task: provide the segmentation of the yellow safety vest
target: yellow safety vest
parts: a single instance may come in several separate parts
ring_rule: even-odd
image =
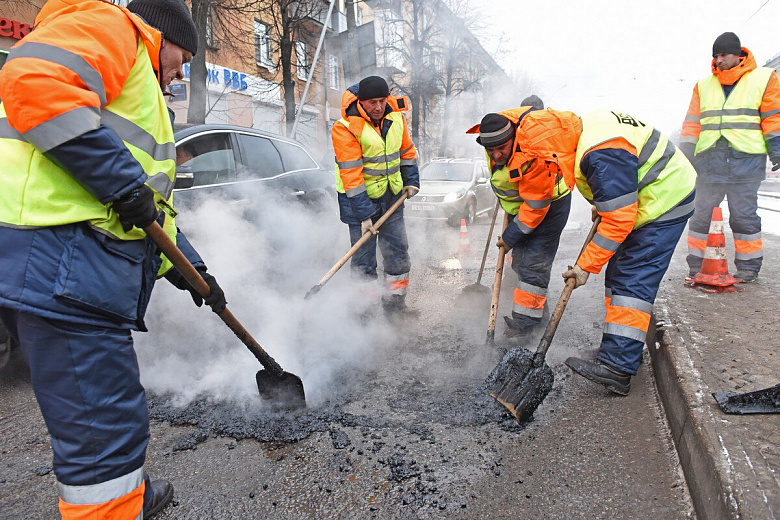
[[[767,86],[774,69],[766,67],[759,67],[744,74],[734,86],[727,99],[724,91],[716,76],[712,75],[699,81],[698,86],[701,110],[700,117],[701,130],[694,153],[698,154],[714,146],[721,136],[728,140],[734,148],[744,153],[757,154],[766,154],[767,150],[761,126],[760,107]]]
[[[349,120],[343,117],[336,123],[344,125],[356,137],[362,148],[362,170],[368,196],[373,199],[380,198],[386,191],[389,184],[393,194],[397,194],[403,189],[403,181],[400,173],[401,157],[401,149],[403,134],[403,115],[399,112],[391,112],[385,118],[392,121],[385,139],[376,131],[367,124],[358,132],[351,128]],[[336,189],[340,194],[345,192],[337,164],[335,169]]]
[[[682,153],[662,134],[657,130],[626,114],[603,110],[598,110],[582,117],[582,133],[578,143],[575,165],[575,178],[578,189],[587,200],[593,201],[593,195],[585,177],[580,168],[582,157],[593,148],[607,141],[622,137],[636,149],[638,156],[638,209],[634,229],[657,219],[676,206],[694,190],[696,179],[696,172]]]
[[[2,191],[0,198],[0,226],[29,229],[85,222],[94,229],[115,239],[126,240],[139,240],[147,237],[143,231],[135,227],[125,233],[116,212],[108,205],[102,204],[72,177],[48,159],[21,135],[8,125],[4,108],[0,102],[0,157],[4,158],[0,172],[0,184]],[[175,212],[172,208],[172,194],[175,177],[175,145],[168,110],[144,42],[139,38],[136,60],[119,96],[100,111],[101,123],[114,130],[149,177],[145,183],[155,191],[155,201],[166,213],[164,228],[173,241],[176,237]],[[158,274],[163,274],[172,266],[165,258]]]
[[[517,182],[510,182],[508,164],[491,173],[491,186],[493,191],[499,200],[502,207],[506,213],[513,215],[517,215],[524,200],[519,194]],[[552,201],[556,201],[570,193],[562,175],[558,175],[553,197]],[[490,157],[486,154],[489,166],[491,161]]]

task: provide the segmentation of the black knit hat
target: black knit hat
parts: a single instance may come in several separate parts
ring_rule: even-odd
[[[725,32],[717,37],[713,45],[712,53],[714,58],[714,56],[721,53],[732,54],[737,56],[741,56],[741,42],[735,33],[731,32]]]
[[[364,100],[387,97],[390,95],[388,83],[382,78],[378,76],[370,76],[360,80],[358,87],[358,100]]]
[[[544,109],[544,104],[542,100],[536,95],[530,95],[521,102],[521,106],[531,106],[537,109],[542,110]]]
[[[165,39],[196,55],[198,44],[198,32],[189,9],[182,0],[133,0],[127,6],[130,11],[140,16],[150,25],[160,31]]]
[[[505,143],[514,138],[515,132],[515,127],[508,118],[496,113],[490,113],[484,116],[480,124],[480,135],[476,138],[477,143],[487,148],[495,147]]]

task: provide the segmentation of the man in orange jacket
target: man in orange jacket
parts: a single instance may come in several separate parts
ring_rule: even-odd
[[[377,234],[373,224],[405,193],[410,199],[420,190],[416,148],[410,137],[406,120],[401,112],[408,109],[407,99],[391,96],[387,82],[379,76],[369,76],[346,90],[342,97],[342,118],[332,126],[332,138],[336,159],[336,184],[341,220],[349,226],[350,240],[353,245],[367,232]],[[377,279],[377,242],[383,255],[384,273],[384,293],[381,304],[390,316],[415,317],[418,312],[407,307],[405,300],[408,288],[411,263],[410,259],[402,205],[383,224],[380,232],[369,240],[352,256],[351,271],[354,278],[371,282]]]
[[[746,282],[756,281],[763,259],[763,246],[761,234],[761,219],[757,213],[757,193],[761,183],[765,179],[767,154],[773,165],[772,170],[780,169],[780,83],[776,72],[768,67],[758,67],[752,52],[741,45],[739,38],[732,31],[719,35],[712,46],[712,74],[697,83],[682,127],[680,148],[691,161],[698,173],[695,212],[689,223],[687,264],[692,277],[701,269],[713,209],[727,199],[729,210],[729,223],[734,235],[736,276]]]
[[[61,515],[64,520],[89,518],[124,519],[150,518],[170,502],[174,488],[165,480],[150,481],[144,470],[149,433],[148,407],[130,331],[145,331],[144,317],[155,280],[166,271],[158,250],[142,230],[157,221],[209,283],[211,294],[205,301],[216,313],[225,308],[224,294],[184,235],[176,229],[171,205],[175,166],[173,131],[163,93],[174,78],[183,78],[182,66],[197,51],[198,33],[184,0],[135,0],[126,8],[101,0],[49,0],[36,18],[36,28],[12,49],[0,74],[0,154],[3,158],[0,183],[0,317],[20,347],[30,368],[32,385],[51,438]],[[189,291],[200,305],[204,301],[173,268],[164,275],[180,289]]]

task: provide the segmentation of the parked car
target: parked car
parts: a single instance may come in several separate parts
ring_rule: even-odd
[[[490,174],[485,160],[476,159],[435,158],[420,169],[421,188],[419,194],[406,203],[407,216],[413,218],[438,219],[446,220],[450,225],[458,226],[463,218],[470,225],[477,215],[490,211],[495,205],[495,197],[492,192],[489,180]]]
[[[210,124],[179,127],[175,134],[177,165],[174,201],[177,206],[189,206],[200,196],[221,196],[236,200],[251,198],[257,187],[264,191],[275,190],[283,195],[302,200],[320,202],[324,198],[333,199],[335,191],[333,172],[326,170],[300,142],[277,134],[239,126]]]

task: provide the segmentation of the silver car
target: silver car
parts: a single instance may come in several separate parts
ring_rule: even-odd
[[[407,217],[446,220],[450,225],[458,226],[463,218],[470,225],[476,216],[491,211],[495,205],[495,198],[490,186],[490,175],[485,159],[463,159],[435,158],[420,169],[421,188],[419,194],[405,204]]]

